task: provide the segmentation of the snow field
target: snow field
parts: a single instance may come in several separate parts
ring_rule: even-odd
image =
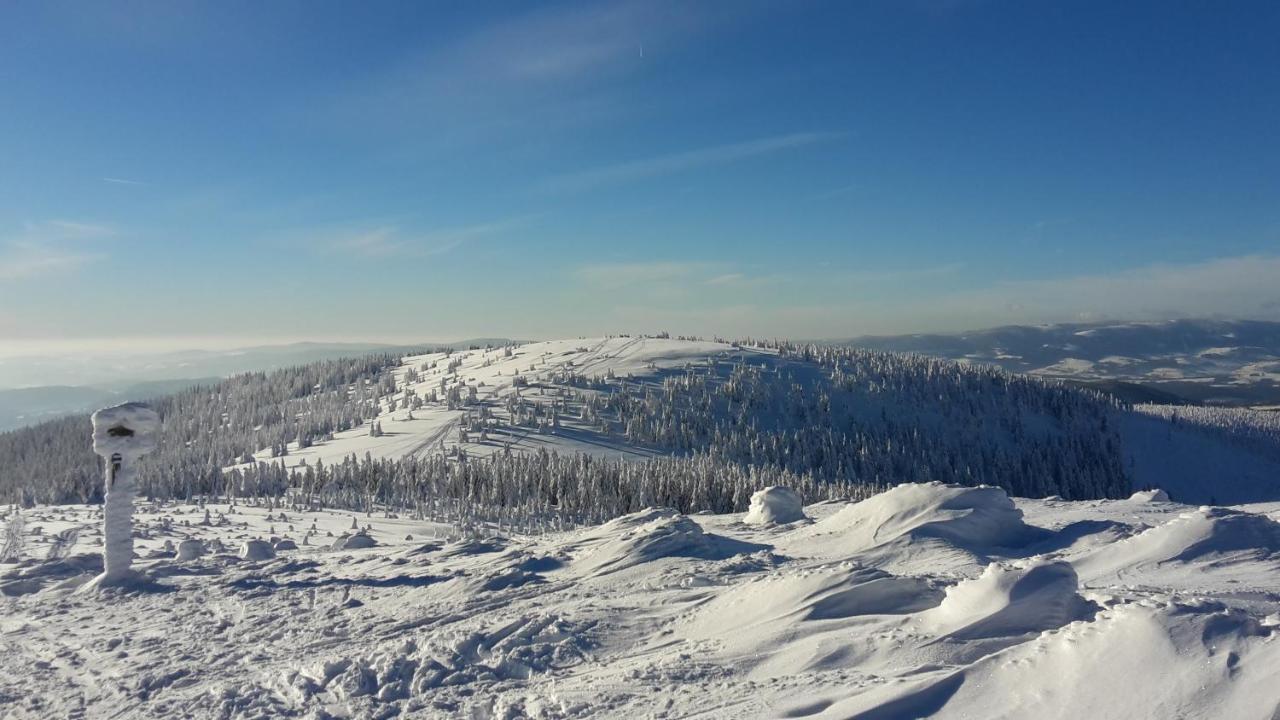
[[[444,528],[393,516],[244,505],[139,505],[136,567],[155,582],[144,589],[74,592],[101,567],[97,509],[65,506],[23,510],[24,560],[0,566],[0,703],[7,717],[427,717],[454,718],[775,717],[1102,718],[1271,718],[1280,704],[1280,524],[1280,503],[1203,509],[1145,498],[1111,501],[1009,500],[1000,490],[935,484],[904,485],[858,503],[823,502],[802,508],[813,523],[749,524],[747,514],[686,516],[658,507],[581,530],[536,536],[448,537]],[[234,551],[256,540],[275,557],[243,559]],[[65,554],[45,559],[70,530],[78,531]],[[373,539],[373,547],[353,548],[342,535]],[[195,541],[207,552],[175,558],[187,547]]]

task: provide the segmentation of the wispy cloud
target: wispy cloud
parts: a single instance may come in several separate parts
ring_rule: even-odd
[[[416,138],[429,125],[434,136],[446,138],[448,145],[518,132],[538,132],[550,127],[576,126],[590,118],[611,117],[627,110],[614,100],[623,79],[640,72],[666,50],[688,45],[708,31],[754,11],[757,2],[715,6],[671,0],[605,0],[599,3],[563,5],[527,5],[525,10],[456,34],[456,41],[428,46],[363,78],[347,92],[326,92],[324,115],[344,125],[411,131]]]
[[[396,225],[387,225],[350,231],[309,233],[316,248],[324,252],[375,258],[398,256],[428,257],[449,253],[471,242],[511,231],[528,224],[537,215],[530,215],[510,219],[415,233],[407,231]]]
[[[696,7],[629,0],[568,8],[545,8],[487,28],[467,39],[454,49],[454,60],[465,60],[464,66],[499,79],[548,82],[580,79],[585,76],[598,76],[617,69],[618,63],[633,65],[641,60],[641,45],[647,38],[652,46],[672,36],[696,29],[705,21]]]
[[[819,193],[813,196],[813,200],[825,200],[851,194],[863,189],[863,185],[856,183],[834,188],[824,192]]]
[[[67,220],[55,219],[37,223],[27,223],[24,227],[26,237],[34,241],[77,240],[107,237],[116,235],[117,231],[107,225]]]
[[[381,227],[366,231],[359,231],[353,234],[344,235],[324,241],[323,249],[329,252],[360,255],[368,257],[384,257],[397,254],[406,247],[406,242],[397,238],[398,230],[394,227]]]
[[[603,289],[617,289],[640,284],[685,280],[697,272],[704,270],[709,265],[702,263],[680,262],[638,262],[634,263],[606,263],[585,265],[576,269],[575,274],[581,280],[592,286]]]
[[[704,285],[719,286],[740,284],[746,280],[746,277],[743,273],[726,273],[709,278],[704,281]]]
[[[72,252],[24,242],[10,242],[0,248],[0,281],[9,281],[33,278],[39,276],[72,270],[89,262],[98,256],[92,254]]]
[[[133,186],[143,186],[148,184],[141,181],[112,177],[104,177],[101,179],[105,182],[113,184]]]
[[[802,132],[731,144],[708,147],[599,167],[551,177],[542,183],[543,189],[555,192],[579,191],[725,164],[760,156],[803,147],[840,137],[835,133]]]
[[[0,281],[12,281],[29,279],[74,270],[85,264],[102,257],[101,253],[86,251],[76,242],[111,236],[115,234],[114,230],[104,225],[65,220],[51,220],[37,223],[27,223],[22,232],[0,241]]]
[[[635,291],[646,297],[667,300],[687,297],[695,293],[706,297],[721,296],[731,291],[776,284],[785,280],[780,275],[758,276],[735,270],[726,263],[658,261],[589,264],[575,268],[574,276],[587,287],[594,290]]]

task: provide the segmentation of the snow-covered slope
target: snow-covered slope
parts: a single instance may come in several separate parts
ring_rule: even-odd
[[[574,422],[580,418],[563,417],[564,431],[552,434],[523,424],[507,406],[507,401],[527,394],[532,402],[550,403],[547,390],[567,387],[566,376],[656,379],[666,372],[747,355],[770,359],[768,352],[740,349],[726,343],[633,337],[548,341],[515,346],[406,357],[394,374],[397,391],[389,398],[380,400],[380,436],[371,436],[368,425],[335,434],[335,438],[300,450],[295,441],[282,461],[288,468],[318,461],[331,464],[353,454],[359,457],[394,458],[461,449],[471,456],[485,456],[501,450],[528,451],[544,448],[604,455],[647,456],[654,453],[614,439],[598,437],[589,423]],[[255,454],[256,460],[272,460],[267,450]],[[411,400],[414,396],[427,400],[414,409]],[[451,390],[458,395],[456,402],[447,401]]]
[[[745,514],[684,516],[658,507],[580,530],[534,536],[454,537],[448,527],[387,515],[244,505],[157,505],[141,509],[136,563],[156,584],[131,591],[76,592],[100,566],[97,509],[83,506],[40,507],[23,511],[21,563],[0,565],[0,713],[9,718],[87,717],[760,718],[1274,718],[1280,703],[1280,504],[1201,509],[1164,501],[1155,492],[1115,501],[1012,500],[996,489],[925,484],[901,486],[860,503],[811,503],[792,522],[747,523]],[[165,548],[199,540],[207,553],[181,561]],[[6,512],[0,532],[16,523]]]
[[[369,422],[311,443],[283,442],[232,468],[246,469],[262,461],[298,470],[355,458],[394,459],[440,455],[476,457],[549,451],[635,459],[729,446],[732,460],[752,464],[788,462],[788,470],[871,483],[935,480],[1000,483],[1022,495],[1068,494],[1079,498],[1113,493],[1110,485],[1139,488],[1158,483],[1188,502],[1247,502],[1280,498],[1280,429],[1269,427],[1246,443],[1185,423],[1173,426],[1157,412],[1134,413],[1094,403],[1063,411],[1064,406],[1081,399],[1033,384],[1003,387],[984,378],[946,379],[947,365],[913,367],[913,359],[873,355],[867,369],[835,361],[833,368],[768,349],[724,343],[639,336],[567,340],[405,358],[367,402],[376,416]],[[752,443],[772,443],[779,437],[796,446],[762,454]],[[831,435],[810,447],[818,429]],[[874,366],[882,358],[889,370]]]

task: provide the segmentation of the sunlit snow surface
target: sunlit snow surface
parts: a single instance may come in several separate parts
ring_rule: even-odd
[[[741,515],[682,515],[656,508],[591,528],[538,537],[449,538],[447,528],[381,514],[194,505],[139,508],[138,567],[158,583],[140,591],[75,592],[99,567],[96,507],[41,507],[24,511],[23,562],[0,566],[0,717],[109,717],[773,718],[784,717],[881,718],[1272,718],[1280,707],[1280,503],[1204,509],[1142,497],[1119,501],[1008,500],[999,490],[911,484],[857,504],[823,503],[804,507],[805,519],[791,524],[747,525]],[[236,555],[247,540],[281,538],[274,560],[244,561]],[[209,552],[181,563],[163,549],[195,537]],[[348,549],[356,533],[377,542],[372,548]]]
[[[574,373],[587,377],[612,375],[618,378],[651,377],[666,371],[678,371],[690,366],[705,366],[709,359],[729,360],[750,357],[767,362],[775,356],[763,350],[737,348],[727,343],[635,337],[614,337],[539,342],[513,347],[509,357],[500,349],[408,356],[394,372],[402,399],[406,388],[424,397],[434,390],[443,395],[442,387],[474,388],[477,400],[490,405],[495,418],[510,421],[500,402],[521,392],[513,383],[518,376],[549,384],[560,373]],[[285,458],[271,458],[266,451],[259,452],[255,460],[282,463],[291,468],[318,461],[331,465],[349,457],[396,458],[437,453],[459,447],[472,456],[483,456],[508,449],[514,452],[532,452],[542,448],[564,452],[583,452],[600,456],[647,457],[653,452],[602,436],[566,417],[564,431],[554,434],[540,434],[529,428],[504,428],[485,441],[473,433],[467,441],[459,439],[458,424],[468,408],[450,409],[440,402],[413,409],[384,410],[378,419],[384,434],[372,438],[366,425],[336,434],[334,439],[299,450],[294,442]],[[417,382],[406,381],[410,369],[418,373]]]

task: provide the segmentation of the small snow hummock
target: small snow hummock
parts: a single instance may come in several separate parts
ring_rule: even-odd
[[[199,539],[186,539],[179,543],[177,549],[177,560],[181,562],[187,562],[195,560],[204,555],[205,551],[204,545]]]
[[[807,519],[804,513],[802,500],[799,494],[789,488],[778,486],[770,486],[756,492],[751,497],[749,509],[743,519],[744,523],[756,525],[769,525],[789,523]]]
[[[331,547],[334,550],[341,550],[364,549],[375,547],[378,543],[375,539],[368,535],[363,533],[341,536],[335,540]]]
[[[274,549],[268,542],[261,540],[254,539],[245,541],[241,546],[239,552],[240,558],[253,561],[274,559],[275,555]]]
[[[1158,488],[1148,490],[1142,490],[1134,493],[1129,497],[1130,501],[1147,503],[1154,502],[1170,502],[1171,499],[1167,492]]]

